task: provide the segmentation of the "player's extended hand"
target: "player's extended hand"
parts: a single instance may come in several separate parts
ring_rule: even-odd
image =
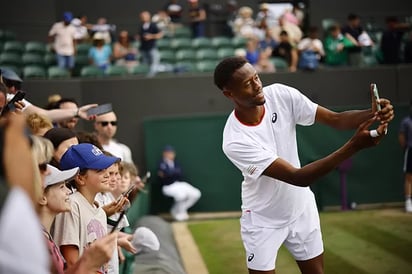
[[[393,106],[389,100],[381,97],[377,103],[373,90],[373,84],[371,84],[370,88],[372,107],[372,111],[373,113],[378,115],[378,122],[379,120],[381,124],[386,124],[393,120],[394,116],[394,111]],[[381,110],[379,111],[378,112],[377,105],[378,104],[381,106]]]
[[[378,121],[378,117],[374,115],[374,117],[364,122],[360,125],[355,133],[350,140],[353,146],[356,150],[360,150],[369,147],[376,146],[386,134],[387,128],[387,123],[383,124],[379,124],[378,128],[375,130],[369,130],[369,128],[374,122]]]

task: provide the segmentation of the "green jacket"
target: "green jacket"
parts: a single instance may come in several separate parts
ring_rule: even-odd
[[[337,38],[335,38],[330,35],[328,35],[325,40],[324,42],[325,54],[326,54],[325,59],[325,63],[328,65],[338,66],[341,65],[346,65],[348,62],[348,48],[355,46],[351,41],[342,35],[341,35]],[[337,48],[339,44],[343,44],[344,48],[343,50],[339,51],[338,52]]]

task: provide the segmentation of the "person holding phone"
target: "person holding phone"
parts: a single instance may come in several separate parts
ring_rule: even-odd
[[[91,108],[97,106],[97,104],[88,104],[77,108],[63,109],[55,109],[47,110],[39,107],[31,103],[27,99],[23,99],[18,102],[18,108],[22,110],[24,114],[29,115],[33,113],[38,113],[49,118],[54,122],[56,122],[74,117],[79,117],[86,120],[91,120],[95,119],[95,116],[88,116],[86,111]],[[1,77],[8,90],[7,96],[7,100],[11,100],[16,93],[22,89],[23,80],[12,70],[8,68],[1,68]]]
[[[363,110],[351,110],[338,113],[314,103],[297,89],[283,84],[275,83],[264,87],[255,69],[243,57],[230,57],[221,61],[216,67],[214,73],[214,82],[224,96],[233,102],[234,109],[228,118],[223,131],[222,149],[226,156],[241,172],[243,176],[241,195],[242,200],[241,235],[245,249],[247,266],[250,274],[264,273],[274,274],[278,251],[281,245],[285,246],[293,256],[302,274],[323,274],[323,244],[319,216],[314,195],[309,186],[318,179],[336,168],[339,164],[364,148],[376,146],[384,136],[389,123],[394,117],[393,107],[389,100],[381,98],[378,103],[383,107],[379,112],[371,89],[371,108]],[[317,122],[339,130],[356,130],[353,136],[341,147],[327,156],[302,167],[299,159],[296,132],[296,125],[309,126]],[[373,137],[369,129],[375,121],[378,125],[376,131],[377,136]]]

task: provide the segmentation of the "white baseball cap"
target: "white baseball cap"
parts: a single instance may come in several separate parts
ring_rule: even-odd
[[[45,178],[45,187],[53,185],[59,183],[63,182],[72,178],[78,173],[79,169],[79,167],[72,168],[72,169],[62,171],[51,165],[47,165],[48,169],[51,172]]]
[[[159,241],[157,237],[153,232],[153,231],[146,227],[138,227],[135,231],[131,242],[134,248],[135,247],[138,253],[146,249],[155,250],[155,251],[159,250],[160,246],[160,245]]]

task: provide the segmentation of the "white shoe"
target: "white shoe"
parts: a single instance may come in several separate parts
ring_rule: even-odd
[[[411,199],[407,199],[405,203],[405,211],[409,213],[412,213],[412,201]]]

